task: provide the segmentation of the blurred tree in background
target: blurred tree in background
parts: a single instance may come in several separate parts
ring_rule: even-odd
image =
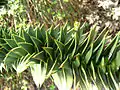
[[[61,24],[61,25],[68,21],[70,25],[73,25],[74,21],[85,22],[85,21],[90,23],[91,25],[95,23],[98,23],[98,26],[106,25],[110,25],[111,27],[111,33],[116,31],[119,30],[120,13],[120,11],[119,0],[80,0],[9,0],[8,2],[7,9],[2,11],[2,16],[0,20],[2,22],[4,22],[11,27],[17,28],[23,26],[25,26],[25,24],[39,24],[43,23],[45,24],[47,28],[49,28],[51,24],[56,25]],[[6,0],[3,2],[2,0],[1,5],[7,3],[7,1]]]

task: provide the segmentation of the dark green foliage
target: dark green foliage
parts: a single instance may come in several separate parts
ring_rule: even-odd
[[[2,7],[7,5],[8,1],[9,0],[0,0],[0,8],[2,8]]]
[[[4,63],[5,67],[5,68],[8,72],[14,68],[18,74],[22,72],[28,68],[32,68],[34,67],[34,71],[33,68],[32,75],[34,72],[36,67],[36,71],[39,63],[40,65],[39,69],[40,68],[42,72],[42,75],[48,78],[52,76],[54,80],[61,78],[66,76],[66,83],[74,84],[74,88],[77,87],[76,83],[80,84],[79,88],[88,88],[90,87],[89,82],[90,84],[92,83],[98,87],[98,89],[102,88],[103,87],[106,89],[117,89],[119,88],[118,84],[120,79],[118,76],[120,75],[119,69],[120,67],[119,60],[119,56],[120,42],[119,44],[120,37],[120,33],[116,34],[116,36],[107,44],[105,43],[109,41],[107,38],[107,31],[105,28],[99,35],[93,26],[90,28],[90,32],[86,33],[82,33],[84,32],[82,27],[79,27],[77,31],[73,29],[67,30],[67,25],[65,25],[64,28],[62,26],[57,28],[53,28],[53,27],[48,30],[44,30],[43,28],[38,28],[33,30],[27,29],[29,30],[21,30],[22,33],[16,33],[16,35],[13,33],[7,30],[1,29],[0,32],[1,37],[0,40],[0,57],[1,63]],[[26,65],[27,66],[20,71],[19,70],[20,64]],[[40,84],[40,88],[42,84],[43,83],[36,83],[36,84],[39,88],[39,84]],[[107,85],[107,82],[112,83],[114,84],[112,85]],[[57,73],[59,77],[55,78]],[[68,85],[69,89],[70,88],[72,87]],[[43,66],[45,67],[40,67]],[[33,77],[34,79],[34,74]],[[117,78],[118,80],[115,79]],[[57,86],[56,82],[55,83]]]

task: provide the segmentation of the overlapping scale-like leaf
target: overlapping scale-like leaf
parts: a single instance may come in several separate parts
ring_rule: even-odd
[[[102,86],[106,89],[111,88],[109,89],[114,89],[114,87],[118,88],[118,82],[115,81],[115,77],[113,77],[112,72],[116,73],[120,75],[119,71],[120,67],[120,62],[119,58],[120,54],[120,44],[119,39],[120,41],[120,36],[119,32],[113,39],[107,39],[108,37],[108,32],[107,28],[103,28],[105,29],[100,33],[96,31],[95,27],[92,27],[88,33],[84,31],[86,26],[85,23],[81,26],[77,26],[77,29],[73,28],[69,29],[67,27],[67,23],[63,26],[57,26],[55,27],[51,26],[47,31],[44,26],[43,24],[41,27],[34,28],[30,26],[30,27],[25,30],[19,30],[16,34],[15,30],[11,31],[5,29],[1,29],[0,32],[0,63],[4,63],[5,67],[7,67],[8,71],[10,70],[8,69],[15,69],[17,73],[21,73],[22,72],[28,68],[31,68],[32,75],[35,82],[38,87],[42,85],[45,79],[50,77],[51,75],[53,78],[55,83],[58,87],[59,89],[64,88],[65,88],[65,84],[67,86],[66,90],[72,88],[73,82],[75,88],[76,83],[80,83],[81,84],[77,86],[88,88],[94,83],[95,86],[99,88],[100,87]],[[106,82],[109,82],[109,79],[115,85],[111,86],[110,85],[106,86]],[[20,70],[23,64],[25,66]],[[99,86],[98,82],[101,82],[100,86]],[[76,76],[79,79],[75,80]],[[40,75],[35,75],[35,74],[39,74]],[[37,82],[37,78],[39,78],[38,80]],[[62,80],[59,79],[62,78]],[[108,68],[113,68],[111,69]],[[42,77],[39,76],[41,75]]]

